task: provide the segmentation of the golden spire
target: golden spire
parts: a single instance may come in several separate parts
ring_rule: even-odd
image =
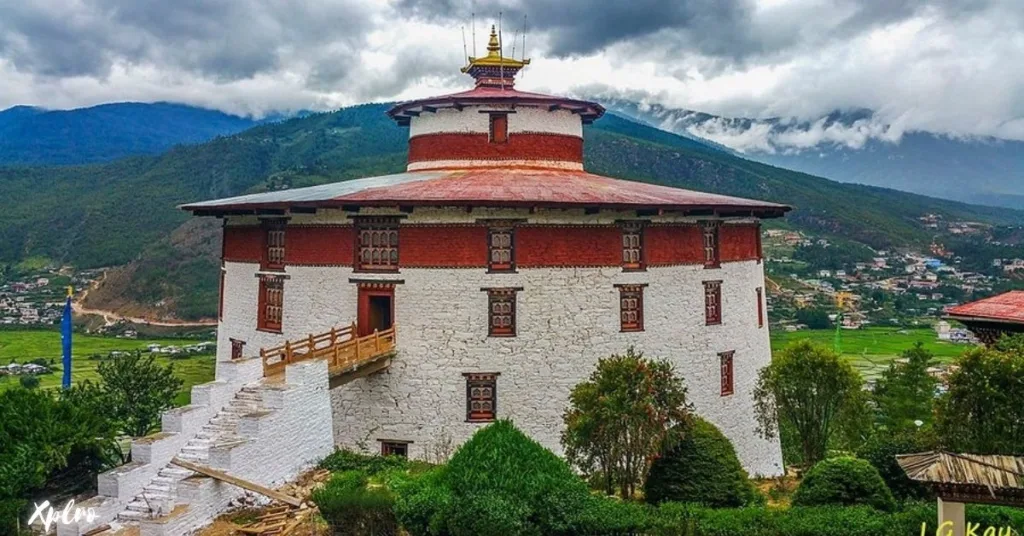
[[[487,48],[488,52],[488,57],[500,57],[500,42],[494,25],[492,24],[491,32]]]
[[[530,63],[529,59],[518,60],[513,58],[506,58],[502,56],[501,45],[497,31],[494,25],[492,25],[491,31],[487,48],[487,55],[479,57],[468,57],[468,64],[460,70],[463,72],[472,74],[471,70],[475,68],[497,67],[510,70],[507,76],[511,77],[520,69]]]

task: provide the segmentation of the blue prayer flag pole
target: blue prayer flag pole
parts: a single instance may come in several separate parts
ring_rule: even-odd
[[[71,385],[71,373],[72,363],[71,359],[72,343],[72,301],[73,289],[70,285],[67,289],[68,293],[63,313],[61,325],[61,330],[63,357],[63,372],[62,387],[67,390]]]

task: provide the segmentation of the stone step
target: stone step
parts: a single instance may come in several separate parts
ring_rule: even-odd
[[[155,485],[172,485],[178,482],[182,478],[189,476],[190,475],[184,474],[179,478],[174,477],[170,476],[162,476],[158,472],[158,476],[154,477],[151,483]]]
[[[155,479],[151,483],[147,485],[143,488],[143,492],[147,494],[151,493],[156,494],[156,493],[171,494],[174,484],[170,482],[156,482]]]
[[[148,513],[140,512],[132,510],[126,510],[119,513],[117,517],[119,520],[131,522],[132,521],[141,521],[151,519],[151,515]]]
[[[146,499],[151,503],[164,500],[171,499],[173,498],[171,494],[167,491],[154,490],[150,491],[148,488],[144,488],[142,495],[141,494],[140,499],[144,497],[143,503]]]
[[[217,416],[210,420],[210,424],[215,425],[236,425],[240,419],[236,416],[228,415],[222,415]]]
[[[244,388],[235,395],[235,400],[243,400],[262,401],[262,393],[257,389],[252,391],[248,391]]]
[[[159,476],[173,479],[176,481],[191,476],[194,472],[174,465],[168,465],[161,469],[158,473]]]
[[[152,513],[150,507],[148,503],[142,500],[134,500],[128,503],[127,510],[142,513],[147,515]]]

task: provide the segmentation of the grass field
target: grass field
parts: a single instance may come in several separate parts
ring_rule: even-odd
[[[966,345],[939,341],[933,329],[919,329],[901,330],[897,328],[869,328],[858,330],[841,330],[839,348],[842,355],[850,360],[866,379],[874,379],[888,366],[889,362],[919,341],[934,354],[939,362],[949,362],[970,347]],[[773,353],[779,351],[789,343],[800,340],[806,340],[832,347],[835,341],[835,329],[826,330],[805,330],[794,332],[785,332],[781,330],[773,330],[771,336]]]
[[[100,361],[86,359],[91,354],[105,355],[112,351],[145,350],[150,343],[180,346],[191,344],[197,341],[178,339],[123,339],[75,334],[73,338],[73,350],[72,383],[88,380],[98,381],[96,368]],[[43,330],[0,330],[0,366],[12,362],[23,363],[38,358],[52,359],[59,365],[61,361],[61,340],[59,331]],[[185,382],[175,401],[175,406],[189,403],[191,386],[214,380],[214,355],[198,355],[183,359],[172,359],[159,355],[156,360],[162,365],[173,363],[175,374]],[[62,376],[61,370],[40,377],[42,388],[59,387]],[[0,390],[19,384],[17,376],[1,376],[0,381]]]

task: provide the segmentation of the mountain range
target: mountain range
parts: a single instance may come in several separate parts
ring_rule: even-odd
[[[637,120],[702,142],[747,158],[840,181],[887,187],[932,196],[980,204],[1024,209],[1024,142],[987,137],[959,137],[920,131],[906,131],[899,126],[884,122],[869,110],[837,111],[812,120],[730,118],[684,109],[674,109],[655,104],[644,104],[623,100],[613,100],[606,103],[610,109]]]
[[[215,219],[191,219],[175,207],[185,202],[398,172],[404,169],[408,131],[395,125],[385,114],[388,104],[370,104],[261,125],[234,134],[216,135],[204,143],[178,144],[161,154],[133,156],[91,165],[0,167],[0,199],[14,200],[0,209],[0,267],[34,256],[83,267],[120,266],[90,298],[117,307],[136,306],[187,319],[212,315],[216,307],[218,233]],[[585,129],[585,165],[589,171],[614,177],[786,203],[796,207],[782,224],[881,248],[912,246],[924,249],[936,239],[936,230],[926,228],[918,218],[933,213],[948,219],[1011,225],[1024,224],[1024,212],[964,204],[877,187],[840,183],[746,159],[698,139],[681,136],[611,113]]]

